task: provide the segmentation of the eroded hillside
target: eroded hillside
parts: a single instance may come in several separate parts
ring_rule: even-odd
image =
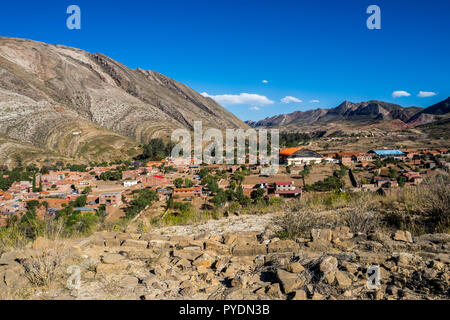
[[[0,37],[0,133],[8,137],[66,156],[87,159],[108,159],[112,150],[121,150],[124,154],[131,153],[138,143],[146,142],[152,137],[168,137],[175,128],[192,128],[194,120],[202,120],[204,127],[229,128],[246,127],[246,125],[211,99],[204,97],[188,87],[157,72],[131,69],[101,54],[92,54],[78,49],[26,40]]]

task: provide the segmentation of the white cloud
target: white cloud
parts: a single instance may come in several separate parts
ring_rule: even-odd
[[[316,99],[312,99],[314,100],[311,100],[308,102],[313,103],[319,103],[320,101]]]
[[[254,107],[249,108],[249,110],[257,111],[261,109],[260,108],[256,106],[252,106]]]
[[[392,94],[393,99],[394,98],[403,97],[409,97],[411,94],[405,91],[394,91]]]
[[[266,84],[270,81],[267,80],[262,80],[262,83]]]
[[[300,103],[303,101],[295,97],[291,96],[287,96],[281,99],[282,104],[283,103],[288,104],[292,102],[293,103]]]
[[[210,95],[205,92],[201,93],[204,97],[208,97],[213,99],[220,104],[226,105],[247,104],[260,106],[265,105],[273,104],[274,102],[265,96],[256,94],[242,93],[238,95],[227,94],[221,95]]]
[[[437,93],[434,92],[420,91],[418,95],[418,97],[421,97],[422,98],[435,96]]]

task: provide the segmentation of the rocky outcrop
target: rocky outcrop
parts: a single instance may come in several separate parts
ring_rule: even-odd
[[[39,238],[30,248],[4,253],[0,259],[0,291],[3,299],[13,297],[48,299],[290,299],[298,300],[353,299],[448,299],[450,292],[450,236],[446,234],[433,234],[413,237],[400,230],[389,235],[373,234],[352,234],[346,227],[333,229],[313,229],[310,237],[293,240],[280,240],[270,231],[239,231],[230,233],[226,231],[212,235],[194,236],[175,234],[165,235],[163,229],[141,234],[137,233],[99,232],[84,240],[57,242]],[[80,288],[68,288],[67,281],[72,274],[67,272],[70,266],[79,267],[81,278]],[[379,267],[380,284],[378,288],[369,287],[369,267]],[[51,270],[40,274],[36,270]],[[37,280],[48,279],[48,283]],[[39,269],[40,265],[48,268]]]

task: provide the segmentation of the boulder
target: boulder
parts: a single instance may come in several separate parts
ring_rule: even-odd
[[[248,256],[263,255],[267,253],[267,250],[266,245],[262,244],[237,244],[237,245],[233,247],[232,254],[235,256]]]
[[[353,235],[350,231],[349,227],[345,226],[335,228],[332,232],[332,240],[334,241],[341,240],[339,241],[350,239],[354,236]]]
[[[119,247],[121,244],[121,240],[116,238],[111,238],[113,239],[106,239],[105,242],[105,246],[108,247]]]
[[[299,250],[299,246],[295,241],[291,240],[280,240],[273,242],[269,243],[268,248],[268,253],[274,253],[291,252],[295,252]]]
[[[324,274],[326,274],[330,272],[333,272],[337,270],[338,262],[336,258],[332,256],[328,256],[323,259],[322,260],[319,267],[320,271]]]
[[[225,267],[229,264],[230,260],[231,259],[226,256],[222,256],[218,258],[214,266],[216,271],[221,272],[222,272]]]
[[[294,293],[294,297],[293,295],[292,300],[307,300],[307,295],[305,291],[303,290],[296,290]]]
[[[358,271],[358,266],[357,264],[346,261],[345,260],[342,264],[342,265],[348,272],[352,274],[356,274]]]
[[[46,238],[42,237],[39,237],[33,242],[32,247],[33,249],[38,250],[43,250],[50,249],[55,247],[55,242]]]
[[[215,262],[215,258],[214,258],[210,255],[206,253],[204,253],[193,261],[192,264],[193,266],[198,267],[203,267],[210,268]]]
[[[324,300],[324,296],[321,294],[317,292],[314,292],[314,293],[311,299],[314,300]]]
[[[311,236],[314,242],[315,241],[319,241],[330,242],[332,239],[333,234],[331,230],[332,229],[312,229],[311,232]]]
[[[232,279],[231,284],[233,287],[246,288],[247,286],[248,279],[247,276],[243,275],[237,275],[236,277]]]
[[[297,289],[305,283],[301,279],[300,280],[297,274],[291,273],[281,269],[278,269],[276,273],[278,279],[280,283],[284,293],[290,293]]]
[[[345,272],[338,270],[335,274],[336,279],[339,286],[339,287],[344,288],[350,287],[352,284],[352,280],[347,276]]]
[[[268,287],[266,294],[271,297],[276,298],[281,298],[282,296],[282,294],[280,288],[280,284],[278,283],[274,283],[269,286]]]
[[[209,240],[205,241],[205,250],[211,251],[221,255],[229,255],[231,252],[230,247],[219,242],[214,240]]]
[[[148,242],[143,240],[127,239],[122,243],[123,248],[124,247],[128,247],[143,248],[147,248],[148,246]]]
[[[286,270],[292,273],[299,273],[304,271],[306,269],[298,262],[292,262],[294,263],[290,263],[286,268]]]
[[[193,261],[203,254],[202,253],[200,250],[196,250],[184,249],[182,250],[173,250],[172,255],[175,257],[182,258],[188,260]]]
[[[136,277],[129,275],[125,275],[119,280],[118,285],[122,288],[130,290],[135,288],[138,285],[139,281]]]
[[[108,264],[114,264],[125,259],[125,257],[119,254],[111,253],[113,254],[108,254],[104,256],[103,255],[102,261],[103,263]]]
[[[191,297],[196,294],[197,290],[197,289],[192,286],[187,286],[189,287],[182,288],[179,293],[180,293],[181,296],[186,297]]]
[[[408,242],[410,243],[413,242],[411,234],[409,231],[405,231],[399,230],[394,234],[393,239],[397,241]]]

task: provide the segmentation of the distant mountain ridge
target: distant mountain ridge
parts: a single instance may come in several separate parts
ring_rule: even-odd
[[[340,121],[344,121],[352,123],[368,123],[385,120],[400,120],[406,124],[410,123],[416,125],[432,122],[440,115],[449,114],[449,102],[450,98],[447,99],[426,109],[418,107],[403,107],[399,105],[375,100],[356,103],[345,101],[335,108],[327,109],[317,109],[305,111],[296,111],[292,113],[276,115],[259,121],[247,121],[246,123],[253,128],[262,127],[269,128],[290,125],[301,125],[324,124]]]

